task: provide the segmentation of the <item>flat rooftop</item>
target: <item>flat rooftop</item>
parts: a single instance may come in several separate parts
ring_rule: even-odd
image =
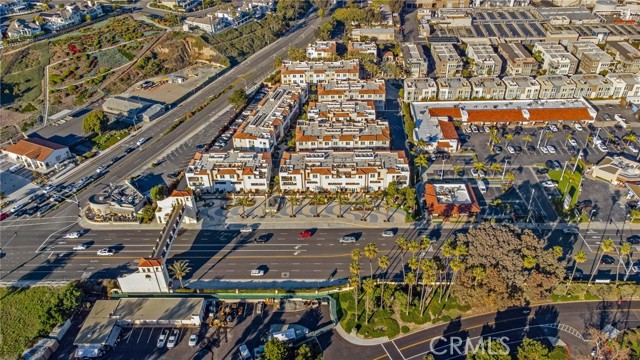
[[[325,71],[352,71],[356,70],[359,72],[359,59],[353,59],[351,60],[344,60],[332,62],[320,61],[315,62],[309,61],[284,61],[281,70],[284,73],[298,72],[300,71],[304,72],[311,71],[311,72],[318,71],[318,72]]]
[[[202,298],[121,298],[114,312],[114,316],[121,320],[133,322],[147,320],[158,321],[167,320],[165,321],[178,320],[191,320],[193,316],[199,316],[205,300]]]
[[[196,153],[186,170],[186,173],[193,174],[197,174],[207,170],[230,168],[239,169],[249,168],[255,172],[262,169],[266,170],[271,159],[271,153],[244,152],[231,150],[227,152],[218,152]]]
[[[353,120],[362,119],[370,119],[372,120],[376,118],[376,111],[373,101],[338,101],[316,102],[311,101],[308,105],[307,116],[309,121],[328,121],[339,118],[344,118],[348,117]]]
[[[89,314],[84,321],[80,330],[74,341],[74,345],[83,344],[87,344],[100,345],[108,343],[109,337],[118,319],[112,315],[118,306],[119,300],[97,300],[94,305]]]
[[[408,171],[408,160],[403,151],[365,151],[358,150],[354,151],[331,151],[299,152],[295,153],[289,152],[284,153],[281,161],[280,168],[282,172],[289,172],[295,170],[303,170],[309,168],[313,168],[350,169],[355,170],[361,168],[391,169],[395,168],[401,171]]]
[[[342,94],[345,92],[355,91],[361,94],[385,94],[386,89],[384,80],[379,79],[377,80],[360,80],[338,81],[333,80],[324,82],[318,84],[317,89],[318,95],[330,95],[333,93],[338,94]]]

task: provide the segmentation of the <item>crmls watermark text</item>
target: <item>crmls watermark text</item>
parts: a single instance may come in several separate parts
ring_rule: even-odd
[[[487,338],[487,339],[480,337],[475,346],[474,345],[470,338],[452,337],[446,338],[441,336],[432,339],[430,342],[430,352],[436,355],[443,355],[447,354],[452,355],[464,355],[470,353],[483,353],[491,355],[508,355],[510,351],[508,343],[509,339],[508,337]]]

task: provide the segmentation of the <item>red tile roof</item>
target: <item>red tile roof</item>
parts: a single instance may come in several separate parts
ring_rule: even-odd
[[[429,212],[432,214],[437,216],[448,217],[471,214],[480,212],[480,207],[474,193],[468,184],[463,184],[469,194],[471,202],[466,204],[447,204],[439,203],[436,194],[436,190],[434,185],[428,182],[425,186],[425,198]]]
[[[138,267],[157,267],[162,265],[162,259],[158,258],[144,258],[144,257],[139,260]]]
[[[42,139],[35,138],[33,139],[26,139],[20,140],[15,144],[9,145],[4,151],[27,157],[41,162],[46,160],[53,151],[66,148],[65,146]]]
[[[443,136],[444,139],[458,139],[458,135],[456,130],[454,124],[448,121],[444,121],[440,120],[439,123]]]
[[[555,109],[527,109],[530,114],[529,120],[533,121],[576,121],[593,120],[593,118],[589,112],[587,108],[559,108]]]
[[[496,110],[490,109],[492,110],[467,110],[469,122],[512,122],[527,121],[522,112],[522,110],[514,109],[504,109]]]
[[[170,196],[173,197],[187,197],[192,195],[192,191],[187,189],[183,189],[185,190],[173,190]]]
[[[459,108],[429,108],[429,113],[431,117],[449,117],[455,119],[460,119],[462,116],[461,112]]]

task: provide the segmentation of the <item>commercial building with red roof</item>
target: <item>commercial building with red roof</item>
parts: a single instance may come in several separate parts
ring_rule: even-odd
[[[10,160],[16,163],[21,164],[28,168],[42,172],[46,172],[52,169],[53,167],[67,159],[73,157],[68,147],[47,140],[36,138],[31,139],[25,139],[19,140],[16,144],[12,144],[3,150],[3,153],[7,154]]]
[[[464,182],[456,183],[425,183],[425,196],[426,208],[432,217],[446,218],[465,216],[470,216],[479,213],[481,209],[473,191],[468,183]]]

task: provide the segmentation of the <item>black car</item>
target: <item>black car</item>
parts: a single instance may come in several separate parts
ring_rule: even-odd
[[[577,268],[576,267],[575,272],[572,270],[566,272],[565,279],[568,280],[570,279],[568,278],[572,278],[572,280],[576,280],[580,281],[584,276],[584,274],[582,270]],[[573,274],[573,278],[572,276]]]
[[[541,174],[547,174],[549,170],[546,168],[538,168],[536,172],[536,173]]]
[[[556,169],[556,165],[553,160],[547,160],[545,163],[545,164],[549,169],[554,170]]]
[[[606,265],[611,265],[615,263],[615,258],[609,255],[603,255],[600,261],[601,264]]]
[[[34,206],[25,210],[25,214],[30,216],[33,215],[38,212],[39,208],[39,206]]]
[[[457,172],[457,176],[459,177],[463,177],[465,173],[465,171],[464,170],[460,170]]]
[[[626,241],[634,245],[640,244],[640,235],[632,235],[626,239]]]
[[[521,153],[523,150],[521,146],[514,146],[514,149],[516,153]]]
[[[570,126],[566,124],[563,124],[562,127],[563,130],[566,131],[570,131],[572,130]]]
[[[126,154],[128,154],[134,151],[136,149],[132,147],[127,147],[124,152]]]
[[[557,160],[553,160],[553,163],[556,169],[560,169],[562,168],[562,164]]]
[[[534,152],[536,151],[536,147],[533,145],[529,145],[528,144],[527,149],[530,152]]]
[[[590,131],[596,131],[596,127],[591,123],[590,122],[587,126]]]
[[[253,242],[258,243],[264,243],[268,241],[268,236],[264,235],[261,235],[253,240]]]

